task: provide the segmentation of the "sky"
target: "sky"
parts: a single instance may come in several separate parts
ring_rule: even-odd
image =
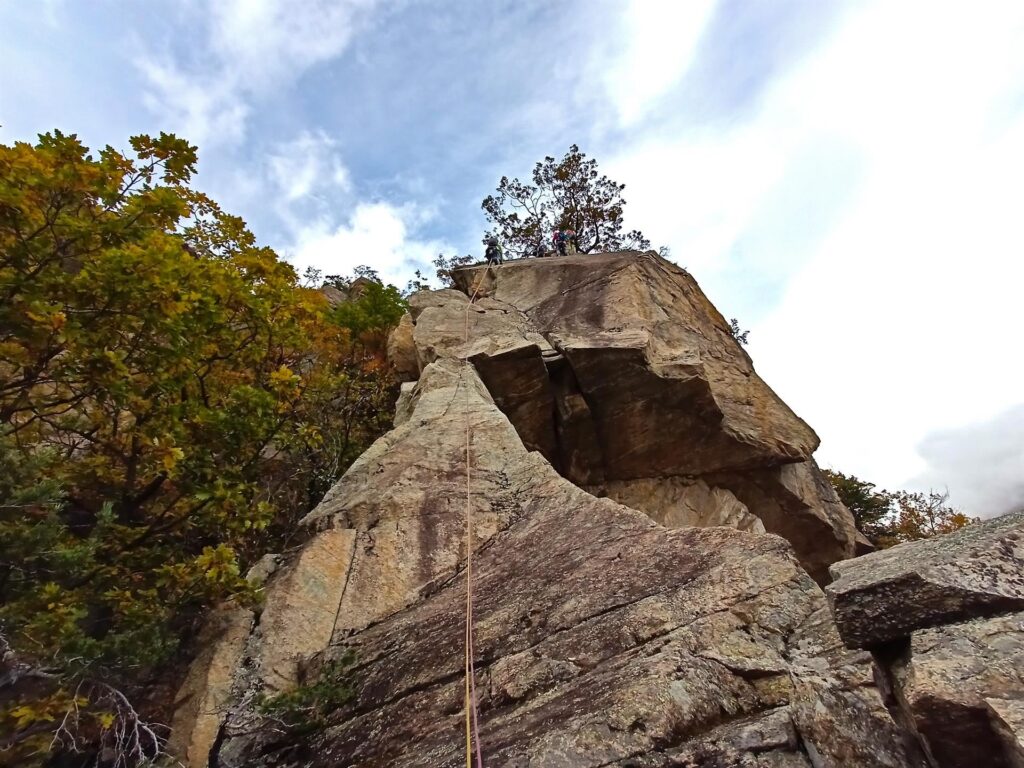
[[[1024,505],[1024,362],[1022,343],[1024,256],[1024,4],[1017,0],[954,3],[901,0],[622,0],[487,0],[180,0],[0,1],[0,142],[28,141],[53,128],[78,134],[89,146],[126,148],[132,134],[171,131],[200,146],[197,185],[250,224],[258,239],[298,266],[343,274],[366,263],[400,286],[439,253],[478,253],[485,222],[479,204],[503,175],[527,177],[535,161],[578,144],[612,178],[626,184],[626,219],[691,272],[720,310],[750,332],[748,349],[760,374],[822,437],[818,463],[890,488],[949,490],[952,503],[985,518]]]

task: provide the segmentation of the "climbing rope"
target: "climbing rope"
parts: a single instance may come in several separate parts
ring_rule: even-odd
[[[473,613],[473,577],[472,573],[473,529],[471,473],[471,431],[469,387],[464,385],[466,443],[465,448],[466,482],[466,543],[467,547],[466,566],[466,600],[464,673],[465,677],[465,740],[466,768],[472,768],[473,744],[476,746],[476,768],[482,768],[482,753],[479,735],[477,699],[475,685]],[[477,280],[465,312],[464,344],[469,345],[469,319],[472,306],[476,300],[484,277],[490,273],[490,263],[487,268]],[[500,263],[495,268],[495,277]]]
[[[467,382],[464,387],[466,444],[465,449],[466,477],[466,506],[465,510],[466,526],[466,592],[464,656],[465,692],[464,690],[466,768],[473,768],[473,756],[475,743],[476,768],[483,768],[481,747],[479,735],[477,699],[475,685],[473,612],[473,567],[472,562],[473,536],[471,448],[472,433],[471,429],[469,388]],[[484,280],[491,273],[489,265],[477,279],[469,302],[465,307],[464,344],[468,346],[469,338],[469,317]],[[500,261],[494,271],[495,280],[501,265]]]

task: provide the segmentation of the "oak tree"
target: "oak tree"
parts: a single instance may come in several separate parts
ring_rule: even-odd
[[[877,546],[884,548],[900,543],[952,532],[977,521],[964,513],[948,504],[948,493],[935,491],[925,493],[917,492],[876,490],[875,484],[837,471],[823,470],[841,500],[851,511],[858,529]]]

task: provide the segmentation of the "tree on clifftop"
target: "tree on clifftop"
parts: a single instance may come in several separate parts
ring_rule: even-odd
[[[551,233],[557,229],[571,229],[576,232],[580,253],[632,249],[647,249],[651,245],[639,230],[623,233],[624,186],[598,173],[596,160],[590,159],[574,144],[560,161],[548,156],[534,166],[531,184],[502,176],[495,194],[483,199],[482,207],[492,228],[490,232],[500,239],[508,255],[514,257],[532,256],[551,246]]]

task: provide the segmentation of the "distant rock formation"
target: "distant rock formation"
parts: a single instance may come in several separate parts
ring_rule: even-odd
[[[265,559],[252,578],[267,581],[262,611],[225,608],[209,623],[204,647],[179,695],[172,747],[191,766],[463,766],[462,706],[466,546],[466,435],[470,433],[477,686],[485,764],[491,768],[727,766],[771,767],[1015,765],[1024,687],[1006,671],[1021,644],[994,641],[996,631],[1012,632],[1012,615],[987,616],[1003,629],[969,628],[947,648],[965,647],[1011,682],[997,687],[981,669],[963,669],[965,703],[930,709],[898,700],[931,701],[924,670],[944,668],[943,640],[921,646],[919,625],[885,617],[862,622],[859,597],[872,581],[849,570],[869,557],[832,565],[853,555],[863,538],[811,458],[818,438],[757,375],[726,323],[685,271],[649,252],[533,259],[456,271],[459,289],[419,293],[388,344],[390,358],[405,379],[393,429],[362,455],[304,522],[305,544],[295,553]],[[355,695],[312,731],[284,727],[257,707],[258,698],[312,683],[354,652],[349,681]],[[977,728],[986,738],[975,752],[934,749],[931,740],[947,716],[972,714],[957,738],[968,743]],[[840,577],[832,597],[838,628],[818,583],[828,583],[830,565]],[[898,616],[903,608],[885,603],[882,613]],[[879,565],[879,580],[899,568]]]

